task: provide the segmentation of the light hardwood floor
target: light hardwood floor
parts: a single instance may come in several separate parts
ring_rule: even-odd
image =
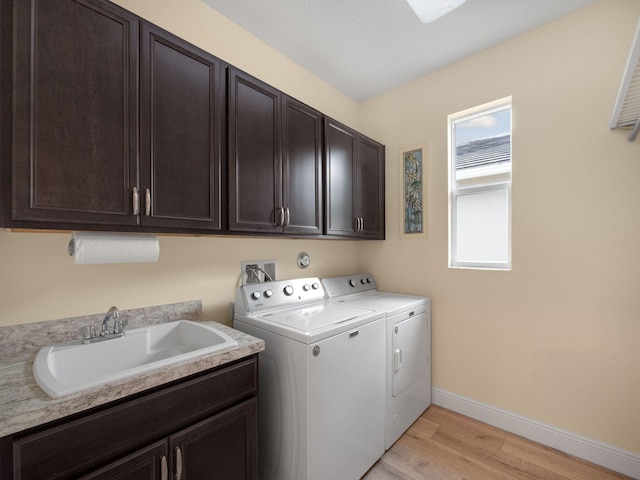
[[[542,480],[628,480],[629,478],[544,446],[436,406],[431,406],[372,468],[361,480]]]

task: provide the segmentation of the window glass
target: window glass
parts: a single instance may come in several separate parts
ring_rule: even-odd
[[[450,138],[450,247],[450,267],[469,268],[488,268],[511,269],[511,263],[511,98],[449,116]]]

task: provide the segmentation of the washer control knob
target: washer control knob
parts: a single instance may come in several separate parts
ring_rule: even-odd
[[[251,297],[255,300],[257,300],[261,297],[261,293],[259,291],[255,291],[251,293]]]
[[[361,280],[361,284],[366,285],[364,284],[368,283],[368,280],[364,278],[362,279]]]
[[[356,280],[355,279],[351,279],[350,281],[349,279],[349,283],[351,287],[355,287],[357,284]]]
[[[311,288],[312,287],[308,284],[304,284],[303,289],[306,292],[310,290]]]
[[[284,287],[283,291],[286,296],[291,296],[294,292],[294,290],[292,286],[290,285],[288,285]]]
[[[315,290],[319,289],[320,286],[319,285],[317,282],[314,282],[312,285],[312,289]]]
[[[264,292],[264,296],[267,298],[268,298],[272,297],[273,293],[273,291],[269,289],[268,289]]]

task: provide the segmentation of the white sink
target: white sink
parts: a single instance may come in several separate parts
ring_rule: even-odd
[[[186,360],[238,345],[236,341],[224,333],[208,325],[183,320],[126,331],[126,336],[89,344],[83,344],[78,340],[58,344],[42,348],[38,353],[33,365],[33,375],[38,385],[51,397],[57,398]]]

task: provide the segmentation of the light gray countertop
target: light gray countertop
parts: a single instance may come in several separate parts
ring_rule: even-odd
[[[78,326],[94,323],[99,316],[81,317],[21,326],[0,328],[0,438],[24,430],[117,400],[142,391],[246,357],[264,350],[264,341],[219,323],[201,318],[201,302],[195,301],[123,312],[129,318],[130,328],[182,319],[205,322],[235,339],[239,345],[194,359],[188,360],[58,399],[51,398],[36,384],[32,372],[33,361],[39,349],[44,346],[73,338],[68,333],[77,331]]]

